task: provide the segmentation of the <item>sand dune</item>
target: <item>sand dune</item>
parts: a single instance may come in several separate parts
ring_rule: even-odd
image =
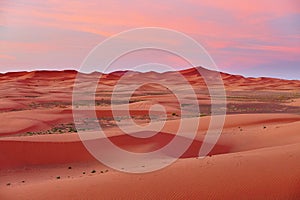
[[[0,113],[0,136],[5,136],[9,135],[20,134],[33,131],[47,130],[56,125],[62,123],[71,121],[73,119],[71,111],[51,110],[27,110],[25,111],[20,111]]]
[[[250,151],[239,153],[227,154],[199,159],[192,158],[188,159],[180,160],[169,167],[159,171],[147,174],[137,175],[132,175],[111,171],[105,174],[99,173],[91,175],[73,177],[60,180],[52,179],[38,183],[24,184],[19,184],[11,187],[1,188],[1,199],[38,199],[47,197],[61,199],[110,199],[114,198],[119,199],[184,199],[232,199],[236,198],[249,199],[296,199],[300,197],[299,188],[299,181],[300,171],[297,165],[300,153],[299,144],[289,145]],[[59,171],[67,173],[67,169],[64,168]]]
[[[300,142],[300,136],[298,132],[300,125],[300,116],[296,115],[276,115],[278,116],[263,115],[259,116],[255,119],[250,115],[245,115],[241,117],[237,115],[228,117],[224,127],[223,132],[218,142],[215,147],[208,155],[212,155],[230,153],[282,145],[292,144],[296,142]],[[12,137],[7,137],[0,139],[0,149],[3,154],[0,159],[0,163],[4,163],[0,168],[12,168],[24,166],[66,163],[73,162],[81,162],[93,160],[92,156],[87,152],[80,140],[78,134],[69,134],[57,135],[51,135]],[[162,130],[169,133],[161,132],[150,138],[136,138],[125,134],[117,130],[107,130],[109,139],[116,145],[128,151],[135,152],[145,152],[154,151],[161,148],[170,142],[173,138],[178,130],[174,130],[174,123],[179,124],[175,121],[169,121]],[[207,127],[201,126],[197,135],[190,147],[182,156],[182,158],[193,157],[197,157],[200,148],[205,135],[204,134]],[[236,126],[240,125],[243,128],[243,132]],[[233,118],[239,118],[240,121],[237,120]],[[263,126],[267,127],[265,130]]]
[[[227,113],[224,126],[216,144],[207,157],[198,158],[199,149],[203,146],[211,118],[211,97],[202,75],[215,79],[217,72],[198,67],[179,71],[195,91],[195,95],[187,92],[189,87],[178,80],[177,72],[149,72],[119,71],[106,74],[95,72],[88,74],[79,73],[73,70],[20,72],[0,74],[0,172],[0,200],[19,199],[151,199],[300,199],[300,172],[299,168],[300,152],[300,108],[299,104],[300,94],[300,81],[268,78],[250,78],[220,72],[226,90],[227,104],[223,108]],[[192,143],[172,165],[155,172],[140,174],[123,173],[109,168],[95,159],[85,147],[76,131],[73,112],[83,114],[84,120],[90,120],[100,125],[111,142],[124,150],[136,153],[151,152],[162,148],[176,137],[183,142]],[[149,135],[150,131],[138,131],[128,123],[130,116],[137,125],[145,127],[150,122],[149,109],[152,108],[150,114],[155,117],[151,126],[152,131],[160,127],[163,115],[168,119],[162,129],[155,135],[145,138],[139,138],[128,135],[119,128],[116,122],[121,122],[136,135],[142,136]],[[78,74],[84,81],[78,85],[83,89],[80,100],[73,105],[72,96],[75,78]],[[134,85],[138,82],[143,84],[134,91],[129,99],[123,98],[128,92],[129,85]],[[87,87],[101,76],[96,91],[89,91]],[[180,123],[186,124],[185,133],[180,137],[176,134]],[[117,92],[118,98],[111,102],[112,92],[117,84],[122,89]],[[199,122],[195,137],[192,137],[193,125]],[[105,139],[101,137],[96,140],[87,141],[95,144],[100,143]],[[166,113],[152,105],[159,104],[165,108]],[[176,99],[175,92],[182,95],[183,102]],[[95,103],[87,95],[95,92]],[[163,151],[164,154],[174,158],[173,152]],[[117,82],[124,76],[128,77],[124,83]],[[174,86],[175,90],[165,87],[164,83]],[[90,112],[94,104],[96,109],[95,113]],[[112,104],[116,111],[112,113]],[[114,158],[121,162],[123,158]]]

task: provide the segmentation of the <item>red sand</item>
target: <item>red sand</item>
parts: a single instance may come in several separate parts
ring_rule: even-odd
[[[56,126],[73,122],[71,100],[72,88],[76,71],[53,72],[30,72],[8,73],[0,76],[1,99],[0,106],[0,200],[26,199],[31,200],[40,199],[147,199],[300,199],[300,134],[299,96],[300,81],[285,80],[265,78],[251,78],[221,73],[228,95],[228,103],[233,104],[233,114],[227,115],[223,131],[216,145],[206,158],[196,158],[210,121],[210,116],[200,117],[200,125],[196,136],[188,150],[173,164],[159,171],[142,174],[127,174],[110,169],[93,158],[82,144],[77,133],[52,134],[25,136],[26,132],[46,131]],[[180,120],[180,109],[178,103],[169,92],[154,84],[146,85],[139,89],[132,98],[130,105],[130,114],[140,124],[147,124],[146,116],[150,107],[158,103],[165,104],[169,119],[159,134],[145,139],[134,138],[126,135],[113,125],[111,108],[108,102],[114,85],[124,72],[116,72],[103,77],[103,83],[99,88],[97,111],[98,117],[105,119],[108,125],[103,129],[111,141],[123,149],[134,152],[147,152],[157,150],[171,141],[176,133]],[[195,88],[205,92],[196,93],[201,107],[209,106],[210,100],[206,93],[203,80],[194,69],[180,71]],[[176,85],[176,80],[172,79],[173,71],[163,74],[130,72],[132,84],[138,79],[143,80],[162,79]],[[120,112],[118,117],[126,117],[123,103],[116,106]],[[84,76],[86,80],[99,75],[99,72]],[[184,123],[191,123],[194,118],[183,118]],[[181,140],[190,140],[188,135]],[[204,72],[212,75],[216,72]]]

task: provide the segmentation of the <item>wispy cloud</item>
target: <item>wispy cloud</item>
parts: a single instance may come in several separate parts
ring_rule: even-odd
[[[300,63],[299,55],[300,51],[300,4],[298,0],[278,1],[266,0],[256,1],[218,0],[214,1],[206,0],[201,1],[193,0],[179,1],[175,0],[157,1],[139,1],[135,0],[129,1],[114,0],[108,1],[98,1],[94,0],[88,1],[67,1],[47,0],[43,1],[23,0],[12,1],[4,0],[0,2],[1,34],[1,54],[8,55],[17,59],[2,59],[1,70],[20,70],[20,65],[35,68],[42,66],[59,66],[63,68],[69,66],[79,66],[82,60],[91,49],[106,37],[131,28],[147,26],[155,26],[173,29],[183,32],[191,36],[204,45],[222,70],[231,72],[235,70],[246,75],[250,69],[259,66],[263,68],[266,63],[273,66],[272,70],[280,69],[284,59],[295,66]],[[282,74],[282,77],[291,77],[288,69],[286,74]],[[294,66],[292,70],[298,70]],[[259,71],[256,75],[262,75]]]

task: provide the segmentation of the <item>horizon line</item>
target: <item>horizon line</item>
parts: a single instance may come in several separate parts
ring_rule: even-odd
[[[101,71],[95,71],[87,72],[79,71],[79,70],[75,68],[55,69],[47,69],[39,68],[32,70],[24,70],[8,71],[0,72],[0,75],[4,75],[10,73],[17,73],[24,72],[28,73],[33,72],[44,72],[42,71],[49,72],[58,72],[69,71],[73,71],[85,74],[99,73],[104,74],[110,74],[116,72],[124,72],[124,71],[128,72],[145,73],[152,72],[156,73],[161,74],[169,72],[173,72],[178,71],[176,72],[187,70],[194,68],[202,68],[209,71],[213,71],[225,74],[236,76],[241,76],[244,78],[265,78],[276,79],[294,81],[300,81],[300,79],[287,78],[266,76],[250,76],[242,74],[237,74],[219,70],[212,70],[201,66],[196,66],[198,67],[193,67],[185,68],[178,70],[169,70],[163,71],[149,70],[143,71],[128,69],[123,69],[111,71],[105,73]]]

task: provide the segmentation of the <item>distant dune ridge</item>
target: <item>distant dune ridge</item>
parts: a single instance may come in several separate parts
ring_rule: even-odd
[[[238,75],[232,75],[227,73],[214,71],[206,69],[202,67],[196,67],[179,71],[179,73],[188,79],[196,81],[204,80],[203,79],[200,74],[208,76],[213,76],[219,73],[223,80],[225,86],[228,86],[232,83],[237,84],[234,86],[243,86],[243,84],[258,84],[256,85],[262,84],[267,88],[275,86],[279,89],[285,85],[289,85],[297,87],[300,85],[299,80],[287,80],[275,78],[261,77],[257,78],[249,77],[245,77]],[[26,72],[27,71],[19,72],[14,72],[0,73],[0,77],[2,80],[9,79],[15,79],[21,81],[21,80],[40,79],[50,80],[52,79],[59,80],[63,79],[64,80],[74,79],[78,72],[75,70],[49,71],[45,70],[36,71]],[[86,73],[87,77],[90,76],[102,76],[108,79],[118,79],[125,74],[133,78],[140,78],[153,79],[170,77],[177,72],[172,71],[161,73],[153,71],[149,72],[141,72],[135,71],[126,70],[122,71],[117,71],[106,74],[100,72]]]
[[[177,72],[150,72],[118,71],[107,74],[96,72],[88,74],[80,74],[84,81],[80,86],[84,87],[93,79],[101,77],[95,93],[96,123],[100,124],[107,137],[116,145],[125,150],[132,152],[150,152],[161,148],[170,142],[176,135],[180,122],[189,124],[193,118],[200,121],[195,139],[191,139],[188,135],[179,139],[183,141],[191,140],[191,145],[175,163],[161,170],[144,174],[133,174],[123,173],[110,168],[95,159],[84,146],[80,140],[74,121],[73,113],[75,109],[90,109],[91,103],[82,94],[81,105],[72,105],[72,95],[75,79],[78,74],[76,70],[52,71],[12,72],[0,74],[0,200],[24,199],[147,199],[300,199],[300,134],[300,80],[287,80],[271,78],[247,78],[242,76],[220,73],[226,90],[226,116],[224,128],[216,145],[205,158],[198,158],[198,153],[208,129],[211,118],[211,98],[202,75],[213,77],[219,73],[200,67],[178,71],[195,90],[197,104],[190,103],[191,94],[183,94],[184,103],[179,103],[171,90],[162,84],[167,83],[184,92],[187,87],[175,77]],[[149,110],[155,103],[165,107],[167,120],[161,131],[155,135],[146,139],[129,137],[117,126],[117,122],[122,122],[126,125],[130,117],[139,125],[144,126],[150,122]],[[129,102],[130,116],[125,111],[127,101],[121,97],[111,102],[113,90],[123,76],[129,77],[120,86],[126,91],[127,86],[139,82],[146,82],[131,95]],[[162,116],[161,111],[155,109],[151,111],[157,124]],[[117,116],[112,115],[112,103],[118,112]],[[194,113],[195,106],[199,107],[200,113]],[[182,110],[186,111],[186,115],[182,115]]]

